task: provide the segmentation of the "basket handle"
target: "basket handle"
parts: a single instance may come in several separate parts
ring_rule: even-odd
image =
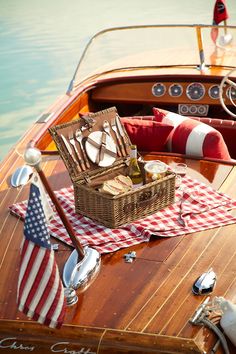
[[[156,200],[164,195],[166,191],[166,188],[164,187],[159,189],[158,192],[152,195],[152,192],[150,191],[143,192],[139,197],[139,200],[135,202],[125,204],[124,207],[124,212],[130,212],[139,207],[145,207]]]
[[[157,193],[156,192],[153,196],[151,192],[145,192],[140,195],[139,199],[136,204],[138,208],[138,206],[145,206],[153,202],[157,199],[163,196],[166,190],[166,188],[160,188]]]

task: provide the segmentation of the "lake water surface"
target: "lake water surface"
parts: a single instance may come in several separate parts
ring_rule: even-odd
[[[0,160],[4,157],[11,146],[15,143],[48,106],[55,101],[56,97],[65,92],[67,88],[83,49],[87,42],[94,34],[102,29],[115,26],[149,24],[211,24],[215,0],[144,0],[86,0],[43,0],[39,1],[33,0],[0,0],[0,46],[1,50],[0,59]],[[235,0],[227,0],[227,5],[230,16],[228,23],[236,26],[236,9]]]

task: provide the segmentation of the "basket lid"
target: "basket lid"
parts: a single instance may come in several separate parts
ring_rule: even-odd
[[[80,114],[80,118],[76,120],[49,128],[49,131],[56,144],[58,151],[64,162],[69,172],[73,183],[79,179],[85,180],[94,173],[112,166],[115,166],[127,160],[130,154],[130,147],[131,143],[124,126],[121,121],[118,113],[116,107],[112,107],[95,113]]]

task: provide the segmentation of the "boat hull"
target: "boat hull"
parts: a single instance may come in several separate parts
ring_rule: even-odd
[[[50,329],[26,318],[17,308],[16,299],[20,260],[20,251],[23,235],[23,223],[20,218],[10,214],[9,207],[13,204],[27,200],[29,192],[29,184],[15,188],[11,186],[11,177],[15,170],[26,163],[23,158],[26,147],[35,146],[43,152],[42,169],[51,187],[55,191],[71,186],[72,182],[51,138],[48,129],[55,125],[71,122],[86,112],[96,112],[116,105],[120,117],[151,116],[153,106],[177,113],[180,105],[196,109],[208,106],[207,116],[194,116],[195,119],[206,119],[205,123],[215,127],[224,135],[232,157],[236,159],[235,135],[235,123],[223,109],[219,100],[208,96],[209,89],[215,85],[220,85],[223,76],[232,68],[235,58],[230,51],[226,51],[221,58],[214,52],[207,55],[213,60],[206,70],[192,63],[188,66],[187,62],[174,66],[172,62],[173,56],[166,56],[166,50],[161,62],[171,60],[165,65],[139,68],[127,67],[95,74],[56,101],[52,106],[45,110],[39,119],[13,148],[2,162],[0,168],[0,245],[0,353],[6,354],[18,351],[38,353],[92,354],[149,353],[199,353],[210,352],[218,340],[215,334],[207,328],[191,324],[190,319],[205,298],[193,295],[191,290],[194,281],[212,266],[217,275],[217,283],[211,296],[223,296],[235,303],[235,278],[236,229],[234,224],[174,237],[151,237],[150,241],[101,255],[101,268],[92,284],[82,294],[78,293],[78,303],[66,309],[65,322],[60,329]],[[164,151],[139,151],[146,160],[161,160],[171,166],[180,162],[187,164],[189,176],[235,199],[236,160],[227,161],[210,158],[205,158]],[[72,247],[57,240],[53,240],[60,245],[54,255],[62,278],[64,266],[72,252]],[[206,94],[196,102],[191,101],[187,94],[189,84],[202,83]],[[181,84],[184,91],[182,96],[172,97],[169,93],[172,86],[177,83]],[[153,95],[153,87],[159,83],[165,87],[165,93],[161,96]],[[124,255],[132,251],[136,251],[136,260],[130,264],[125,261]],[[209,51],[216,48],[211,44]],[[221,346],[216,353],[222,353]],[[234,347],[229,348],[234,354]]]

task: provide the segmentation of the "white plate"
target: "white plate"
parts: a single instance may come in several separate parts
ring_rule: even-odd
[[[100,149],[91,144],[89,141],[86,141],[85,146],[86,151],[89,158],[93,163],[95,163],[100,150]],[[112,156],[105,152],[104,151],[104,156],[102,160],[97,164],[101,167],[104,167],[112,165],[115,161],[116,158]],[[114,141],[110,136],[106,134],[106,148],[114,153],[116,153],[116,145]],[[103,132],[99,131],[94,131],[96,132],[92,132],[89,136],[90,139],[101,145],[102,138]]]

